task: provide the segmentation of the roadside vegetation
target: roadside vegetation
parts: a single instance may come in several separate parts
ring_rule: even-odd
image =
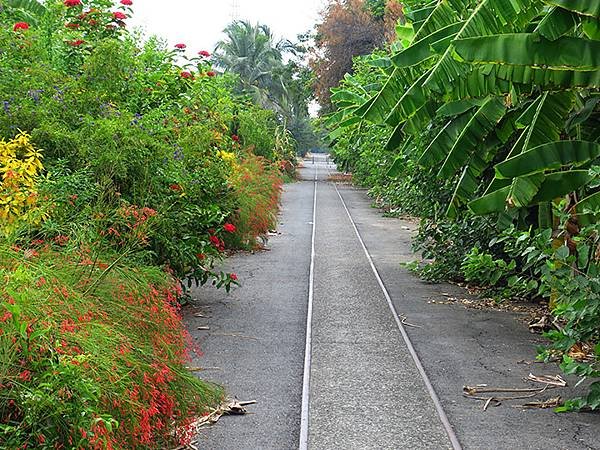
[[[354,66],[329,97],[332,107],[326,121],[336,161],[341,169],[353,172],[355,181],[369,188],[379,204],[392,213],[422,218],[414,244],[425,260],[413,267],[427,281],[458,280],[486,288],[500,301],[524,298],[546,303],[555,319],[546,332],[550,344],[539,352],[542,359],[559,361],[564,371],[592,381],[587,396],[567,402],[561,410],[600,409],[600,222],[599,161],[600,37],[600,7],[598,2],[551,0],[446,0],[438,1],[406,1],[394,41],[354,60]],[[373,2],[363,2],[364,9],[373,13]]]
[[[238,282],[237,275],[218,269],[229,249],[254,249],[258,238],[274,227],[282,182],[295,174],[296,153],[310,145],[310,127],[306,123],[306,105],[298,102],[286,121],[277,109],[260,101],[245,88],[243,75],[222,64],[214,67],[211,52],[182,42],[169,49],[158,37],[143,38],[126,27],[135,6],[131,0],[52,0],[41,3],[30,0],[10,0],[0,6],[0,276],[0,448],[173,448],[192,439],[193,421],[223,400],[221,389],[198,379],[185,369],[194,348],[182,324],[179,307],[191,285],[209,283],[227,290]],[[287,73],[290,79],[298,80],[291,65]],[[222,48],[219,59],[230,51]]]

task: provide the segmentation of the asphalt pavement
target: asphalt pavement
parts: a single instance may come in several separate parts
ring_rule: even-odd
[[[298,449],[302,430],[307,432],[309,449],[440,449],[453,448],[441,415],[446,417],[464,449],[600,449],[600,416],[596,414],[557,414],[549,410],[514,408],[515,401],[482,411],[482,403],[462,396],[463,385],[481,385],[526,388],[523,378],[530,374],[559,374],[557,366],[535,364],[535,346],[544,342],[528,332],[522,317],[514,313],[470,309],[446,302],[448,296],[463,297],[469,296],[460,288],[446,284],[434,285],[423,283],[398,265],[416,258],[409,248],[415,226],[412,222],[387,218],[371,206],[367,193],[346,184],[335,185],[327,180],[333,168],[321,155],[305,162],[301,181],[285,186],[278,234],[270,237],[266,251],[230,257],[227,269],[239,274],[242,285],[229,294],[206,287],[195,291],[193,306],[187,309],[186,324],[205,354],[193,364],[210,369],[199,375],[224,386],[231,397],[257,401],[246,416],[226,417],[199,435],[198,449]],[[309,296],[312,300],[309,382],[305,387],[307,430],[301,424],[305,362],[306,327]],[[403,338],[394,310],[408,326],[403,326],[410,343]],[[422,374],[411,352],[411,345],[422,365]],[[565,388],[559,393],[567,397],[577,392]],[[311,278],[311,255],[315,270]],[[311,253],[314,224],[314,249]]]

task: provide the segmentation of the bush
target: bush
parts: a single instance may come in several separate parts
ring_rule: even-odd
[[[189,285],[210,283],[229,290],[238,277],[218,269],[226,254],[225,238],[231,248],[255,246],[256,238],[274,226],[281,184],[280,168],[293,152],[293,142],[282,135],[277,116],[236,93],[237,78],[213,73],[208,57],[187,58],[155,37],[143,42],[125,26],[131,8],[105,0],[85,0],[70,7],[61,0],[44,1],[44,14],[29,9],[36,3],[20,2],[21,8],[4,5],[0,10],[0,202],[0,275],[0,448],[167,448],[185,443],[190,422],[221,400],[221,390],[198,380],[185,369],[187,340],[177,309]],[[30,24],[14,27],[25,18]]]
[[[243,158],[235,169],[231,182],[235,190],[237,199],[237,209],[233,217],[237,230],[226,240],[231,246],[250,249],[257,247],[257,237],[263,236],[276,227],[279,198],[282,184],[282,177],[278,168],[271,164],[264,158],[249,154]]]
[[[37,242],[35,247],[10,249],[5,246],[0,247],[0,273],[4,281],[1,289],[0,318],[0,446],[4,448],[59,448],[64,447],[113,448],[164,447],[184,442],[188,437],[186,428],[192,419],[220,400],[222,395],[218,389],[200,381],[185,370],[190,344],[178,313],[178,282],[156,268],[127,265],[126,259],[107,254],[98,255],[85,248],[70,247],[68,252],[64,252],[65,241]]]

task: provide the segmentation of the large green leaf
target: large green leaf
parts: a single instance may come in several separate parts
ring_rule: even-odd
[[[392,126],[396,126],[408,119],[427,103],[428,99],[426,90],[422,86],[422,82],[428,73],[426,73],[418,79],[405,91],[387,117],[386,117],[385,122]]]
[[[511,207],[517,207],[519,208],[528,206],[534,197],[535,197],[544,181],[544,175],[540,173],[529,176],[516,178],[512,182],[506,200],[507,204]]]
[[[580,141],[558,141],[539,146],[511,158],[495,166],[496,178],[514,178],[533,174],[550,170],[555,170],[567,165],[581,165],[600,157],[600,144],[592,142]]]
[[[377,123],[383,122],[390,112],[398,102],[405,90],[405,80],[403,69],[395,68],[393,72],[377,95],[368,101],[361,107],[357,111],[357,115],[361,116],[366,120]]]
[[[482,215],[501,212],[505,210],[508,206],[518,206],[516,202],[531,205],[552,201],[573,192],[589,183],[593,178],[586,170],[576,170],[572,171],[560,172],[545,175],[543,174],[535,174],[530,180],[524,181],[520,181],[518,187],[514,180],[512,185],[496,190],[473,201],[468,204],[469,208],[477,215]],[[517,201],[514,196],[516,192],[518,196]],[[532,196],[533,190],[537,192]],[[526,201],[529,197],[531,201]]]
[[[536,67],[565,70],[569,69],[581,71],[592,71],[600,69],[600,41],[564,36],[551,41],[535,33],[516,33],[485,36],[456,40],[454,46],[456,53],[465,61],[480,63],[506,64],[510,65]]]
[[[496,65],[494,68],[496,77],[509,81],[513,83],[527,84],[546,89],[568,89],[576,87],[595,88],[600,87],[600,70],[587,71],[537,68],[528,66],[508,65]]]
[[[557,6],[561,7],[570,11],[578,13],[578,14],[600,18],[600,3],[596,0],[544,0],[548,3]]]
[[[577,23],[577,18],[573,13],[565,9],[558,7],[554,7],[540,22],[535,30],[535,32],[543,36],[548,40],[553,41],[573,30]]]
[[[553,93],[545,92],[530,105],[516,121],[517,128],[526,128],[526,130],[515,143],[508,156],[508,158],[515,156],[522,152],[546,143],[560,140],[561,134],[564,130],[564,124],[567,116],[572,109],[574,101],[574,96],[572,92],[561,92]]]
[[[443,178],[452,176],[465,165],[468,161],[472,152],[480,146],[484,139],[494,128],[502,118],[506,112],[506,108],[501,99],[494,97],[489,97],[468,122],[454,143],[452,148],[439,172],[439,176]]]
[[[581,200],[574,206],[573,210],[577,215],[579,225],[583,226],[592,224],[597,222],[600,218],[600,192],[597,192],[586,197]]]
[[[537,195],[533,199],[531,204],[536,204],[544,202],[548,202],[571,193],[584,186],[590,182],[593,178],[587,170],[573,170],[571,171],[552,173],[545,176],[545,179],[540,188]]]
[[[432,167],[443,161],[447,156],[461,132],[472,117],[473,113],[466,113],[447,122],[441,129],[425,150],[418,161],[419,165],[428,168]]]
[[[523,26],[529,23],[541,9],[541,2],[534,0],[481,0],[470,13],[457,35],[458,40],[497,34],[501,32],[520,31]],[[454,45],[451,45],[440,58],[425,81],[425,85],[436,91],[445,92],[451,89],[453,81],[469,72],[472,68],[467,64],[457,61],[454,57]]]
[[[461,23],[454,23],[432,34],[427,36],[419,41],[412,44],[407,48],[393,56],[391,60],[394,65],[398,67],[410,67],[418,64],[429,58],[433,57],[435,54],[431,46],[435,43],[441,40],[455,35],[461,27]]]
[[[509,186],[493,191],[473,201],[469,202],[468,206],[471,211],[478,215],[483,215],[505,211],[507,205],[506,200],[510,191],[510,186]]]
[[[485,99],[465,99],[456,101],[445,103],[436,111],[436,116],[440,118],[457,116],[466,112],[470,110],[476,106],[481,106],[485,101]]]

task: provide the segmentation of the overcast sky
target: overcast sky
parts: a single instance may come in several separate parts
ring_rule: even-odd
[[[238,18],[267,25],[272,29],[276,37],[294,40],[298,34],[306,32],[314,26],[325,0],[236,0],[172,0],[168,2],[161,0],[134,0],[134,14],[129,23],[134,26],[142,26],[148,34],[156,34],[167,40],[169,44],[185,43],[191,51],[207,50],[212,51],[216,43],[222,36],[221,32],[232,19],[233,4],[237,3]]]

